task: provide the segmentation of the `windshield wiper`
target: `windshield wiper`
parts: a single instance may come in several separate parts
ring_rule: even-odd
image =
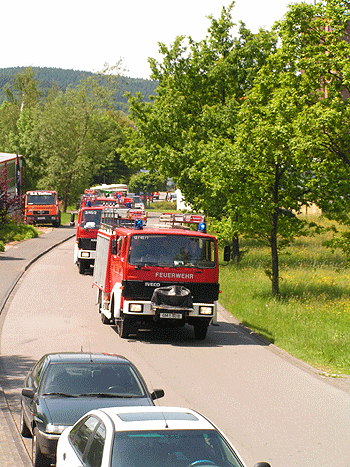
[[[46,396],[50,396],[55,395],[63,397],[78,397],[75,395],[65,393],[57,392],[48,392],[50,393],[45,393],[42,395]]]
[[[141,396],[129,395],[123,395],[107,393],[81,393],[83,394],[80,394],[76,397],[97,397],[116,398],[128,398],[139,397]]]

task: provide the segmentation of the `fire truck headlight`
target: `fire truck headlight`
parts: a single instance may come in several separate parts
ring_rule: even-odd
[[[144,312],[143,311],[143,304],[130,303],[129,306],[129,312],[140,313]]]
[[[199,309],[199,314],[202,315],[212,315],[213,313],[213,307],[211,306],[200,306]]]
[[[90,253],[88,252],[82,252],[81,255],[81,257],[88,258],[90,257]]]

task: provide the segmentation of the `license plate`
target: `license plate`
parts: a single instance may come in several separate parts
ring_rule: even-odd
[[[167,312],[163,312],[161,313],[160,314],[160,318],[177,319],[182,319],[182,314],[180,313],[173,313]]]
[[[37,217],[38,220],[45,220],[45,217]]]

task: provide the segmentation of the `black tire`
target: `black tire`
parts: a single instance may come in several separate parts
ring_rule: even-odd
[[[84,274],[85,272],[86,264],[85,266],[85,261],[81,260],[78,260],[78,266],[79,272],[80,274]]]
[[[104,325],[109,325],[113,324],[113,321],[105,316],[101,311],[100,316],[101,314],[101,320]]]
[[[117,330],[120,337],[122,338],[126,338],[129,336],[131,328],[131,320],[127,317],[124,316],[118,320],[117,326]]]
[[[194,329],[195,339],[198,340],[204,340],[206,337],[208,329],[208,324],[206,323],[199,323],[194,325]]]
[[[25,438],[31,438],[32,436],[30,431],[26,423],[24,418],[23,407],[21,407],[20,424],[20,429],[21,435]]]
[[[33,467],[50,467],[51,465],[51,460],[41,452],[39,444],[37,438],[37,428],[34,428],[33,434],[32,445],[32,461]]]

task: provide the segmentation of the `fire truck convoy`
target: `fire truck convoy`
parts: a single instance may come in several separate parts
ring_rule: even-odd
[[[170,213],[170,221],[155,228],[144,228],[142,222],[121,218],[115,208],[105,208],[102,214],[101,226],[97,236],[97,246],[93,280],[93,285],[98,288],[97,301],[103,324],[116,325],[120,338],[125,338],[141,329],[151,329],[157,326],[184,326],[186,323],[194,327],[195,338],[199,340],[205,339],[209,325],[216,322],[217,304],[219,289],[218,278],[219,272],[216,237],[199,230],[194,231],[184,229],[185,224],[195,223],[204,228],[203,216],[177,216],[176,222]]]
[[[82,207],[78,213],[77,228],[74,250],[74,263],[77,264],[80,274],[91,271],[94,266],[96,254],[96,248],[97,236],[101,221],[101,214],[106,207],[110,207],[109,203],[104,202],[105,198],[95,198],[92,203],[86,203],[84,198],[82,198]],[[140,220],[144,226],[147,221],[147,213],[143,210],[131,209],[119,203],[115,208],[114,213],[117,213],[118,217],[123,219],[130,225],[134,225],[135,221]],[[111,199],[109,197],[107,201]]]
[[[28,191],[25,195],[24,222],[34,224],[51,224],[55,227],[59,227],[61,223],[61,208],[62,202],[56,191],[44,190],[37,190],[33,191]]]

